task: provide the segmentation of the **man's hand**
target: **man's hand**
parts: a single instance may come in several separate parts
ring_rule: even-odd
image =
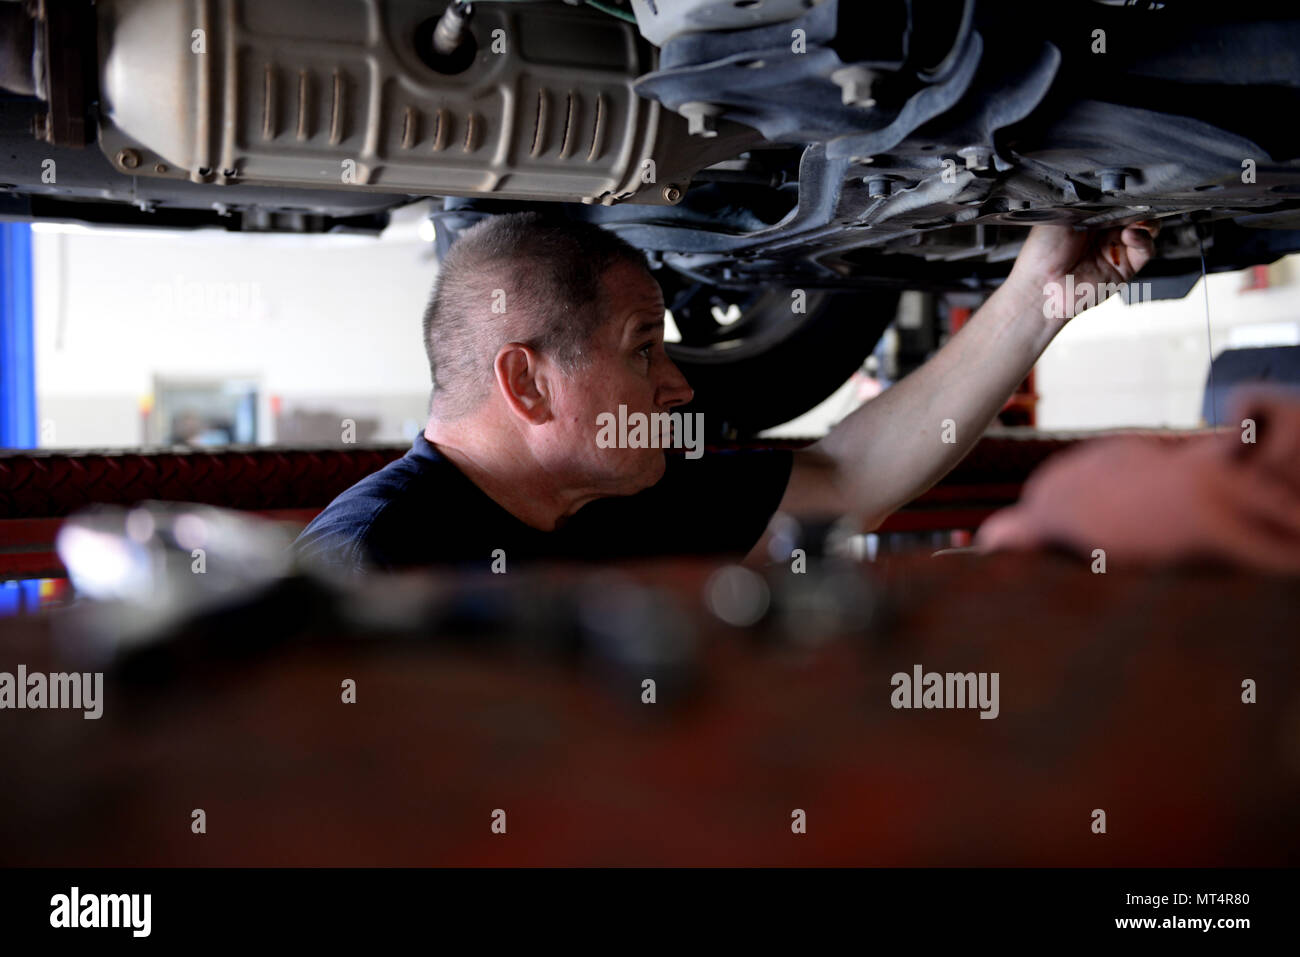
[[[1005,284],[1026,299],[1036,296],[1041,303],[1052,284],[1065,288],[1068,275],[1073,277],[1074,296],[1063,297],[1064,319],[1075,315],[1077,301],[1098,304],[1113,292],[1115,284],[1128,282],[1154,255],[1154,236],[1158,234],[1159,224],[1155,221],[1146,221],[1115,229],[1086,231],[1075,231],[1071,227],[1041,224],[1032,228]]]

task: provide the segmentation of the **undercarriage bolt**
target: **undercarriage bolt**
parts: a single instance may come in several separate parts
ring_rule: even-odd
[[[692,135],[698,135],[704,137],[714,137],[718,135],[716,124],[716,117],[722,112],[721,108],[711,103],[700,101],[690,101],[682,104],[677,108],[677,112],[688,120],[688,132]]]
[[[135,150],[127,148],[120,151],[117,155],[117,159],[120,165],[128,169],[133,169],[139,166],[140,160],[140,156]]]
[[[835,70],[830,75],[830,80],[842,90],[842,104],[866,108],[873,107],[877,104],[872,92],[877,76],[874,71],[859,66],[850,66]]]
[[[662,194],[665,201],[670,204],[676,204],[682,199],[682,192],[680,188],[674,185],[669,185],[664,187]]]
[[[1103,171],[1100,176],[1101,190],[1106,193],[1116,193],[1124,191],[1126,187],[1127,175],[1121,171]]]
[[[473,12],[472,4],[451,3],[446,8],[435,27],[432,39],[433,48],[440,56],[449,57],[460,48],[468,31],[469,25]]]
[[[983,171],[988,169],[992,156],[992,152],[989,148],[980,146],[973,146],[959,149],[956,154],[965,158],[966,169],[974,171]]]
[[[876,178],[868,180],[868,192],[870,198],[885,198],[889,196],[891,191],[891,185],[889,180],[881,178]]]

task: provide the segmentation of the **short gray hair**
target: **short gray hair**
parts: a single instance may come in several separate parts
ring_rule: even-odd
[[[433,384],[431,407],[441,419],[452,420],[475,410],[491,390],[495,354],[504,343],[517,340],[551,357],[569,372],[581,367],[588,357],[586,346],[609,317],[603,281],[607,269],[622,261],[651,273],[644,253],[611,232],[593,224],[537,212],[491,215],[459,234],[443,258],[423,320],[423,336]]]

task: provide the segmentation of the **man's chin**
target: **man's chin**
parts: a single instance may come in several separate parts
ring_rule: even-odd
[[[664,475],[666,471],[666,454],[662,451],[658,451],[654,457],[651,469],[652,476],[647,483],[647,488],[657,483]]]
[[[634,473],[629,475],[625,485],[625,490],[618,494],[634,495],[658,483],[663,477],[666,471],[666,457],[664,452],[655,449],[646,459]]]

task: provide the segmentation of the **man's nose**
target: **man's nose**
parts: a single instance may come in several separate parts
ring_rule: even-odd
[[[690,402],[693,397],[694,392],[685,377],[671,359],[666,359],[667,371],[664,382],[660,385],[658,398],[660,406],[669,408]]]

